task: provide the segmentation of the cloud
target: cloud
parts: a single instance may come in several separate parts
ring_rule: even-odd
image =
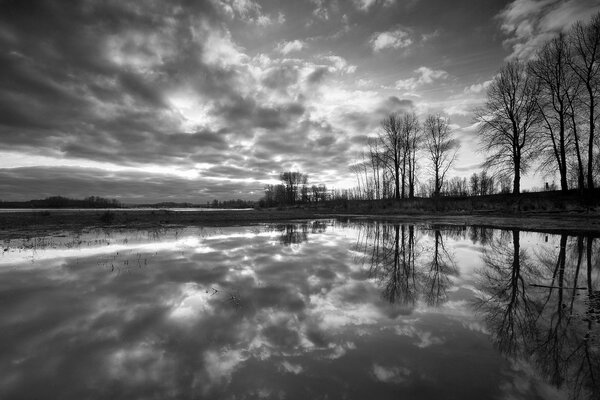
[[[366,12],[374,6],[379,5],[383,7],[389,7],[395,4],[397,0],[353,0],[354,5],[359,11]]]
[[[370,8],[377,3],[377,0],[353,0],[354,5],[360,10],[362,11],[366,11]]]
[[[373,364],[372,368],[372,372],[376,379],[381,382],[388,383],[402,383],[406,381],[410,376],[411,372],[408,368],[402,367],[385,367],[377,364]]]
[[[332,70],[335,72],[340,72],[352,74],[352,73],[356,72],[357,67],[354,65],[350,65],[345,58],[335,55],[327,55],[320,58],[326,61],[332,65]]]
[[[385,49],[394,49],[405,48],[411,45],[413,42],[408,32],[400,29],[395,29],[397,30],[391,31],[379,32],[372,35],[369,41],[369,43],[374,51],[377,52],[381,51]]]
[[[276,17],[265,14],[262,11],[262,6],[253,0],[211,0],[214,6],[230,18],[237,18],[245,22],[261,26],[267,26],[276,23],[281,24],[285,22],[285,17],[283,13],[279,13]]]
[[[392,15],[398,12],[414,13],[420,7],[393,7],[386,1],[349,2],[314,0],[307,10],[283,2],[260,2],[256,0],[213,0],[130,3],[91,1],[64,8],[59,0],[44,0],[29,3],[3,2],[0,10],[0,72],[0,153],[12,156],[1,161],[0,167],[33,167],[31,160],[45,160],[36,165],[65,173],[73,166],[100,168],[109,171],[143,171],[157,175],[157,182],[165,182],[160,175],[167,170],[176,171],[178,177],[198,177],[224,180],[249,179],[255,182],[269,181],[277,171],[294,167],[310,174],[316,184],[351,185],[347,166],[360,146],[354,138],[372,133],[385,113],[417,108],[406,96],[441,110],[451,105],[429,97],[433,91],[444,101],[444,91],[461,91],[474,82],[459,82],[440,68],[422,67],[404,77],[397,72],[428,64],[429,60],[413,59],[409,66],[390,64],[394,49],[407,48],[425,32],[434,32],[433,26],[409,28],[400,26]],[[307,37],[305,19],[315,20],[313,11],[324,19],[314,22]],[[373,50],[380,56],[375,64],[365,58]],[[390,77],[398,82],[399,91],[389,86]],[[355,46],[362,36],[369,46]],[[299,24],[279,25],[285,19]],[[154,196],[159,196],[153,185],[148,186]],[[126,186],[114,185],[127,194]],[[448,68],[456,65],[448,58]],[[43,173],[43,167],[31,173]],[[448,27],[439,27],[446,34]]]
[[[314,7],[312,14],[316,17],[322,20],[329,20],[330,15],[329,12],[329,5],[327,0],[310,0],[314,5],[315,9]]]
[[[97,168],[63,167],[31,167],[0,169],[0,188],[3,194],[1,200],[22,200],[37,199],[59,195],[75,198],[82,198],[93,195],[109,198],[118,198],[128,202],[184,201],[193,202],[205,202],[211,199],[256,198],[262,195],[263,182],[255,179],[255,172],[238,167],[235,171],[237,179],[233,180],[217,168],[203,172],[201,176],[191,179],[181,177],[171,173],[162,173],[126,170],[112,171]],[[266,179],[263,175],[259,179]]]
[[[501,29],[508,37],[504,43],[513,50],[508,58],[516,58],[527,59],[533,56],[536,50],[557,33],[566,31],[577,21],[587,22],[592,15],[600,10],[600,4],[593,0],[514,0],[497,15],[501,22]]]
[[[446,71],[442,70],[436,70],[423,66],[422,66],[413,71],[417,74],[417,77],[413,77],[401,80],[396,81],[395,88],[399,90],[407,90],[411,91],[414,90],[420,86],[433,83],[436,80],[446,79],[449,75]]]
[[[473,84],[464,88],[463,92],[467,94],[479,94],[485,92],[489,86],[492,82],[492,80],[488,80],[480,83]]]
[[[294,41],[280,42],[277,46],[277,51],[278,51],[283,54],[286,55],[292,52],[296,52],[301,50],[306,47],[306,42],[299,40],[292,40]]]

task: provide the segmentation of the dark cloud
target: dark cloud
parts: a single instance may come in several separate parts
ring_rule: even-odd
[[[219,177],[223,175],[218,173],[213,175],[209,170],[205,176],[194,179],[181,178],[174,175],[123,171],[114,172],[91,168],[61,167],[46,168],[42,167],[25,167],[10,169],[0,169],[0,190],[3,201],[36,199],[59,195],[76,198],[81,198],[93,195],[110,198],[118,198],[128,202],[177,201],[200,202],[215,198],[227,199],[234,198],[257,198],[259,193],[252,194],[251,192],[262,189],[262,183],[212,179],[213,176]]]
[[[502,48],[503,33],[510,36],[508,44],[533,43],[533,36],[558,29],[551,22],[565,24],[597,6],[587,1],[571,7],[548,1],[549,6],[530,10],[537,23],[532,37],[519,37],[523,2],[496,0],[446,2],[441,0],[424,0],[408,2],[322,1],[277,2],[192,0],[126,2],[93,0],[66,4],[58,0],[0,1],[0,152],[24,160],[30,155],[51,157],[50,165],[96,165],[109,162],[112,169],[134,168],[153,170],[201,171],[214,173],[211,189],[220,178],[223,194],[232,179],[264,180],[287,168],[302,168],[317,181],[335,175],[349,183],[348,166],[366,135],[371,135],[388,113],[417,110],[422,113],[443,111],[457,96],[471,96],[463,89],[490,79],[508,52]],[[396,81],[413,79],[412,70],[444,71],[448,77],[443,85],[424,89],[415,84],[414,93],[397,93]],[[375,34],[402,31],[409,35],[402,51],[388,47],[375,54],[368,41]],[[35,187],[11,186],[10,190],[20,197],[39,197],[47,191],[42,183],[38,196]],[[36,169],[39,181],[52,168],[56,173],[47,179],[57,181],[67,170],[50,166]],[[301,51],[284,54],[277,50],[280,43],[306,43]],[[117,186],[119,174],[100,174],[101,179],[115,182],[115,194],[130,193],[125,186]],[[463,148],[472,146],[474,138],[459,132]],[[164,183],[165,194],[176,190],[157,173],[155,181]],[[460,98],[456,104],[476,104],[472,99]],[[453,117],[463,126],[469,115]],[[153,196],[161,196],[153,185],[147,185]],[[12,165],[0,162],[0,169],[31,164]],[[239,197],[234,184],[228,197]],[[190,195],[182,182],[182,197]]]
[[[307,79],[309,83],[314,84],[320,83],[328,73],[329,72],[329,68],[325,67],[319,67],[309,74]]]

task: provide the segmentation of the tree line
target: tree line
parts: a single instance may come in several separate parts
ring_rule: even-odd
[[[578,21],[567,33],[560,33],[546,42],[530,61],[514,60],[505,63],[488,87],[486,103],[475,112],[482,147],[487,150],[487,158],[483,166],[498,175],[511,177],[513,182],[512,193],[519,193],[521,176],[534,165],[548,173],[558,172],[561,190],[565,191],[575,187],[581,190],[594,188],[600,167],[597,155],[598,141],[596,135],[598,116],[597,104],[600,91],[600,12],[587,24]]]
[[[282,183],[275,185],[266,185],[264,189],[264,196],[259,201],[259,207],[269,207],[312,203],[323,202],[332,198],[330,193],[325,185],[308,185],[309,175],[298,171],[281,172],[279,178]]]
[[[442,114],[430,114],[422,123],[413,111],[388,115],[382,122],[377,136],[368,139],[367,144],[368,149],[360,154],[360,160],[351,166],[351,171],[355,173],[358,184],[356,190],[362,199],[372,200],[390,198],[397,199],[414,198],[418,190],[421,195],[436,196],[442,195],[448,180],[447,173],[456,160],[459,143],[454,137],[448,117]],[[426,158],[430,179],[417,188],[419,171],[422,167],[421,158]]]
[[[448,117],[441,114],[428,115],[422,122],[414,112],[391,114],[384,119],[376,136],[367,140],[366,148],[350,168],[357,179],[356,198],[367,199],[430,197],[492,194],[498,192],[521,193],[521,177],[533,167],[548,175],[558,174],[562,192],[571,188],[594,189],[600,170],[598,151],[599,141],[596,134],[598,118],[598,97],[600,93],[600,12],[586,24],[578,22],[566,33],[560,33],[546,42],[528,62],[517,59],[504,63],[488,87],[486,103],[474,111],[480,148],[486,155],[481,172],[469,178],[449,177],[448,172],[455,161],[459,145],[452,132]]]

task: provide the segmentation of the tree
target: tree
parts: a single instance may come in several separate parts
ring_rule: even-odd
[[[475,171],[471,176],[470,179],[471,195],[474,196],[479,195],[480,191],[480,187],[479,176]]]
[[[286,190],[286,204],[295,204],[298,196],[298,189],[300,185],[306,185],[308,180],[308,175],[295,171],[296,172],[289,171],[287,172],[282,172],[280,175],[280,179]]]
[[[448,170],[455,161],[459,145],[453,138],[452,132],[450,129],[448,119],[440,114],[428,116],[424,123],[425,147],[428,153],[434,177],[434,189],[433,196],[439,197]]]
[[[513,176],[513,193],[520,193],[520,186],[521,174],[526,172],[532,160],[535,156],[533,131],[539,120],[537,97],[539,92],[539,85],[529,72],[525,64],[517,60],[506,63],[500,70],[487,90],[487,99],[485,105],[474,112],[479,123],[479,136],[481,147],[487,151],[487,158],[484,164],[484,168],[491,170],[502,176]]]
[[[548,166],[552,158],[556,162],[560,176],[561,190],[568,191],[567,171],[569,146],[568,130],[567,130],[569,106],[569,97],[575,83],[569,68],[570,51],[565,34],[561,33],[556,37],[550,40],[537,54],[538,58],[530,63],[530,71],[536,78],[540,87],[540,91],[537,97],[538,110],[546,130],[547,144],[546,149],[549,154],[547,162],[543,162],[541,166]]]
[[[403,158],[403,148],[404,142],[402,139],[402,121],[400,115],[391,114],[381,122],[381,132],[379,136],[381,144],[384,149],[383,155],[384,157],[384,162],[393,175],[395,185],[394,192],[394,199],[400,199],[400,171]]]
[[[411,113],[405,113],[402,118],[402,129],[404,144],[404,151],[403,158],[405,167],[402,169],[404,170],[402,182],[402,196],[404,199],[404,191],[405,181],[404,177],[407,176],[408,192],[408,198],[414,198],[416,167],[416,156],[419,146],[419,133],[421,129],[417,114],[413,112]]]
[[[588,122],[587,178],[587,183],[588,189],[593,189],[594,185],[593,175],[594,143],[596,123],[598,117],[596,109],[596,103],[600,90],[600,13],[596,13],[590,22],[586,26],[579,21],[574,25],[569,36],[570,47],[572,51],[572,56],[569,60],[569,66],[582,83],[584,87],[582,102]]]

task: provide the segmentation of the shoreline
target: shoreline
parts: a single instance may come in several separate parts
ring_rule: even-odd
[[[387,222],[431,225],[480,226],[503,229],[516,229],[549,233],[566,233],[600,236],[600,217],[594,213],[528,213],[510,214],[484,213],[460,214],[456,213],[412,214],[365,212],[361,213],[319,209],[258,210],[242,211],[233,210],[202,212],[184,212],[164,210],[148,211],[108,211],[100,210],[76,212],[57,209],[52,211],[38,211],[7,213],[0,214],[0,239],[22,236],[50,234],[54,232],[75,231],[94,229],[144,229],[171,228],[187,226],[242,226],[290,221],[324,219],[378,220]]]

